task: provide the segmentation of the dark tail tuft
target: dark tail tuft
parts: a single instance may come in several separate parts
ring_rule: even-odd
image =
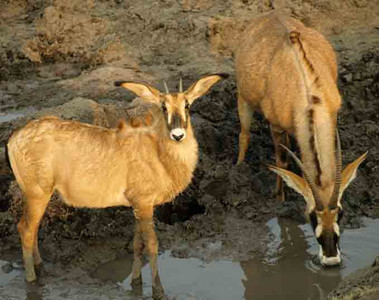
[[[116,86],[120,86],[127,81],[115,81],[114,84]]]
[[[12,169],[9,158],[8,146],[6,142],[5,147],[5,158],[8,166],[11,171]]]

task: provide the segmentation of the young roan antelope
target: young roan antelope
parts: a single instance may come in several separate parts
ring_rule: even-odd
[[[153,222],[153,212],[155,206],[171,201],[190,184],[198,158],[198,145],[192,130],[189,112],[190,105],[198,98],[208,91],[212,85],[227,76],[221,73],[202,77],[183,92],[181,80],[179,93],[169,93],[166,83],[166,94],[150,86],[133,82],[116,82],[115,86],[121,86],[133,92],[146,102],[152,103],[158,107],[158,115],[153,116],[156,121],[150,130],[143,128],[134,129],[123,122],[118,128],[110,129],[72,121],[67,121],[54,117],[46,117],[32,121],[13,133],[9,140],[7,147],[11,167],[25,198],[24,212],[18,224],[18,228],[21,238],[26,279],[28,282],[36,280],[35,268],[41,263],[37,235],[39,224],[53,192],[57,190],[68,205],[78,207],[101,208],[113,206],[132,206],[135,215],[134,258],[132,281],[132,286],[142,286],[141,268],[143,249],[147,251],[152,272],[153,288],[153,297],[157,299],[164,298],[164,292],[158,275],[157,262],[158,243]]]
[[[282,179],[292,188],[303,196],[307,204],[306,214],[309,218],[320,247],[319,256],[322,265],[335,265],[340,263],[339,235],[340,237],[339,223],[342,216],[341,196],[356,175],[356,170],[366,157],[367,152],[346,167],[342,173],[341,150],[336,126],[337,120],[337,113],[341,105],[341,98],[336,84],[337,78],[337,67],[335,54],[331,46],[323,36],[315,30],[307,27],[297,20],[272,13],[259,18],[245,32],[236,54],[236,71],[238,90],[238,109],[241,128],[239,140],[239,151],[238,164],[243,161],[248,147],[252,115],[255,110],[260,111],[269,122],[276,153],[276,165],[268,168],[278,174],[276,190],[278,199],[284,201],[285,195],[283,190]],[[303,178],[287,170],[287,152],[293,157],[302,171]],[[289,134],[294,135],[301,152],[302,163],[289,149]],[[337,135],[337,153],[335,141]]]

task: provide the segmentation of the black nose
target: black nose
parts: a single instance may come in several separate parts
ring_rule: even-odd
[[[173,134],[173,136],[176,141],[180,141],[184,136],[184,134],[177,135]]]

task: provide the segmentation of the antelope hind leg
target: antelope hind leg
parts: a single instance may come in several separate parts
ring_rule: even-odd
[[[246,152],[247,151],[250,139],[250,128],[252,120],[252,116],[253,112],[252,109],[249,104],[240,98],[238,100],[238,110],[241,129],[239,136],[239,152],[237,164],[239,164],[244,161]]]
[[[41,263],[41,259],[39,254],[37,236],[39,224],[42,217],[44,213],[50,197],[50,195],[43,195],[43,196],[36,198],[27,197],[25,205],[23,214],[18,224],[18,230],[20,235],[22,247],[26,281],[31,282],[36,280],[36,275],[34,266],[37,265],[37,266]]]

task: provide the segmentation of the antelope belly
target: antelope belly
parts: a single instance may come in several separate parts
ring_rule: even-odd
[[[68,189],[67,188],[57,187],[56,188],[60,193],[65,203],[71,206],[77,207],[100,208],[104,208],[114,206],[131,206],[131,204],[125,196],[125,189],[124,187],[116,189],[108,188],[99,189],[99,187],[88,188],[72,187]]]

